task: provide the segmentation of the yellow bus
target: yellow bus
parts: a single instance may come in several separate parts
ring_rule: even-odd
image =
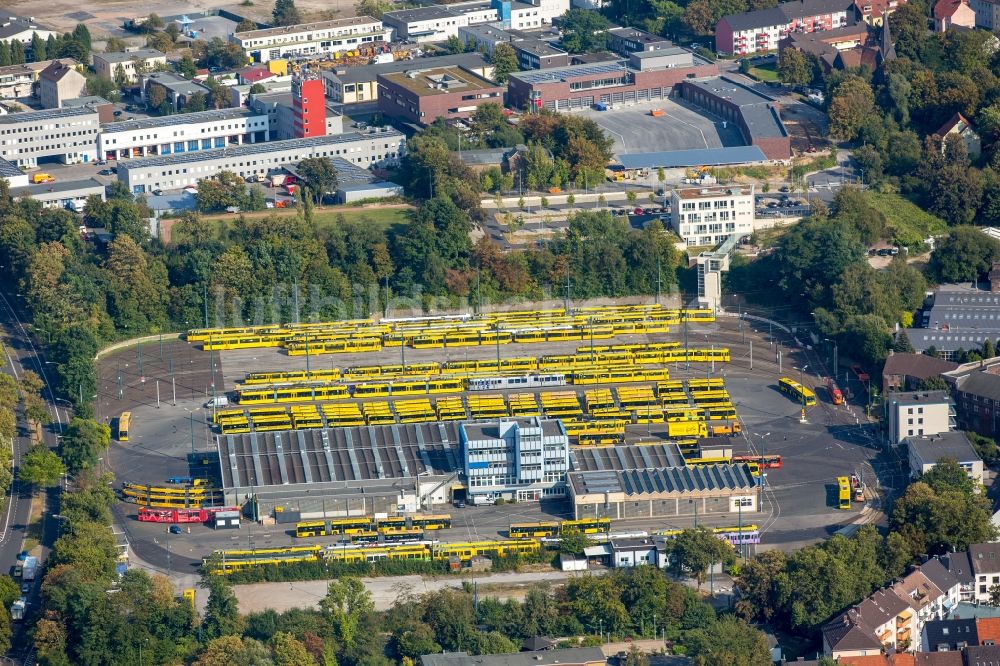
[[[120,416],[118,420],[117,437],[118,441],[123,442],[127,442],[129,439],[129,433],[131,422],[131,411],[125,411]]]
[[[837,477],[839,497],[838,508],[842,510],[850,510],[852,507],[852,498],[851,487],[849,478],[845,476]]]
[[[778,386],[779,390],[795,400],[797,402],[807,407],[816,405],[816,397],[813,391],[790,378],[786,377],[779,378]]]

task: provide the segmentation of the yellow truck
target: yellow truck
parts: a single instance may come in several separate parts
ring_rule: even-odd
[[[712,425],[711,432],[712,436],[722,436],[726,435],[733,436],[741,432],[742,430],[741,424],[737,421],[732,421],[722,425]]]
[[[32,175],[32,181],[34,184],[38,184],[55,182],[55,178],[47,173],[41,172]]]
[[[668,436],[671,438],[696,437],[701,437],[703,438],[708,436],[708,430],[705,421],[676,421],[667,423]]]

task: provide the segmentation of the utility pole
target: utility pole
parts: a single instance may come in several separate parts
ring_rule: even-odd
[[[208,309],[207,286],[207,282],[203,284],[203,295],[204,317],[204,327],[208,328],[209,324],[208,315]]]
[[[660,304],[661,282],[661,261],[659,255],[657,258],[657,278],[656,303],[658,305]]]

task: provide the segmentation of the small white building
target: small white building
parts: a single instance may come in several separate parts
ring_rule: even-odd
[[[753,234],[755,209],[754,186],[726,186],[698,187],[675,189],[671,190],[671,226],[688,247],[712,246],[724,242],[733,234]]]
[[[610,565],[616,568],[625,568],[646,565],[655,566],[659,568],[665,568],[668,563],[668,553],[663,539],[659,539],[651,537],[628,537],[610,540]]]
[[[243,108],[238,108],[145,118],[107,124],[102,129],[98,139],[98,153],[105,159],[122,159],[208,150],[250,143],[269,141],[268,116]]]
[[[979,483],[983,482],[984,465],[982,460],[972,446],[964,432],[952,431],[921,437],[908,437],[904,440],[908,453],[908,459],[912,478],[916,478],[934,468],[939,460],[946,458],[955,460],[971,479]]]
[[[234,33],[231,40],[242,48],[245,53],[256,62],[262,63],[281,58],[328,55],[387,44],[392,38],[392,29],[379,20],[368,16],[361,16],[341,19],[268,28]]]
[[[888,394],[885,403],[887,430],[889,440],[892,445],[897,445],[908,437],[921,437],[945,433],[955,428],[955,411],[953,401],[947,391],[917,391],[915,392],[893,392]]]

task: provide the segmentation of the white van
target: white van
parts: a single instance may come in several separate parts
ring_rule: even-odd
[[[219,395],[212,398],[207,402],[204,405],[205,408],[218,407],[225,407],[229,405],[229,400],[227,396],[223,395]]]

